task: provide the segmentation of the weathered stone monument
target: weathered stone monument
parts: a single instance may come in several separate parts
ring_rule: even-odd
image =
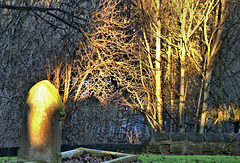
[[[50,162],[61,162],[61,137],[62,123],[62,119],[64,115],[61,97],[55,87],[49,82],[49,81],[45,80],[38,83],[32,87],[28,93],[25,106],[23,112],[23,123],[21,137],[20,148],[18,154],[18,161],[21,162],[29,161]]]

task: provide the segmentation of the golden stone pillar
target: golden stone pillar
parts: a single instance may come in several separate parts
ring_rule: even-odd
[[[18,154],[18,161],[22,162],[26,161],[61,162],[61,141],[62,119],[64,115],[62,101],[60,96],[58,92],[54,86],[49,82],[49,81],[45,80],[38,83],[32,87],[28,93],[26,101],[23,112],[23,123],[21,137],[20,148]]]

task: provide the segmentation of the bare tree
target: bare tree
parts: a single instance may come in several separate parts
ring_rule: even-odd
[[[121,105],[126,105],[143,114],[152,128],[156,131],[169,130],[163,126],[171,121],[171,131],[174,131],[174,125],[183,133],[191,124],[191,120],[198,124],[199,116],[201,120],[201,132],[203,132],[208,111],[207,107],[209,97],[211,78],[214,68],[213,64],[220,48],[223,28],[226,17],[228,2],[223,0],[203,1],[199,0],[169,1],[142,0],[138,1],[117,0],[84,2],[80,1],[52,1],[36,2],[28,1],[15,4],[0,3],[1,15],[6,16],[5,12],[13,12],[12,17],[9,22],[12,26],[15,19],[14,12],[17,19],[27,22],[22,24],[27,26],[23,32],[29,34],[30,41],[24,40],[21,46],[7,46],[1,39],[2,47],[13,52],[13,47],[19,50],[27,43],[27,52],[32,52],[33,56],[30,60],[34,60],[40,65],[44,65],[40,71],[42,75],[33,80],[36,81],[46,77],[53,82],[61,94],[64,102],[64,110],[70,114],[71,110],[67,105],[69,101],[79,102],[89,97],[95,96],[105,105],[116,97],[121,99]],[[1,19],[1,25],[7,30],[0,30],[6,42],[11,42],[6,33],[14,29]],[[36,63],[29,62],[29,67]]]
[[[206,14],[206,19],[205,17],[203,26],[205,42],[207,47],[206,52],[204,70],[204,74],[205,80],[204,84],[203,101],[203,107],[202,111],[200,129],[200,133],[204,133],[205,121],[207,112],[208,100],[208,96],[210,88],[210,82],[213,69],[212,64],[216,57],[216,55],[222,43],[221,41],[221,37],[224,26],[224,23],[226,19],[228,5],[227,7],[227,1],[225,0],[220,0],[222,1],[210,2],[208,4],[210,8],[209,9]],[[211,16],[213,20],[209,23],[213,23],[212,24],[208,24]],[[209,26],[211,27],[213,28],[209,28]]]

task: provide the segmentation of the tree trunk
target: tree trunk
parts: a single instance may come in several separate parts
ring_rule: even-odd
[[[71,64],[67,64],[66,67],[66,72],[65,76],[66,75],[64,83],[64,89],[63,104],[63,111],[65,111],[67,107],[67,103],[69,96],[69,92],[71,80],[72,66]]]
[[[219,133],[223,133],[223,113],[224,115],[222,104],[222,91],[219,91],[218,96],[218,117],[219,121],[218,122],[218,131]],[[222,70],[222,64],[219,64],[218,67],[218,89],[221,89],[222,87],[222,74],[221,76]],[[218,62],[221,62],[221,56],[222,58],[221,53],[218,58]]]
[[[158,127],[160,131],[163,129],[163,104],[162,93],[162,89],[161,72],[161,47],[160,34],[161,34],[160,29],[157,30],[156,47],[156,57],[157,61],[156,62],[156,78],[155,76],[156,84],[156,90],[157,106],[157,110],[156,108],[157,113],[157,117],[155,117],[158,121],[159,125]]]
[[[184,120],[184,116],[185,100],[185,47],[183,43],[182,49],[181,64],[180,81],[180,90],[179,95],[180,93],[179,102],[179,113],[180,123],[179,121],[180,130],[181,134],[183,132],[185,132]]]
[[[200,125],[200,131],[198,132],[203,133],[204,133],[204,130],[206,118],[208,105],[208,96],[210,88],[210,83],[212,71],[212,69],[207,69],[206,73],[205,77],[206,75],[206,80],[204,84],[203,102],[203,106],[202,111]]]
[[[223,29],[223,25],[226,18],[226,2],[225,0],[221,0],[216,9],[215,18],[215,27],[217,32],[212,34],[215,35],[212,45],[209,41],[206,36],[205,38],[206,44],[207,42],[208,51],[206,55],[206,67],[205,80],[203,98],[203,105],[201,117],[200,128],[200,133],[204,133],[204,130],[207,112],[208,104],[208,97],[210,88],[210,84],[211,76],[213,69],[212,64],[215,58],[221,44],[221,38]],[[207,19],[204,24],[205,32],[206,34],[207,32]],[[219,27],[220,25],[220,29]]]
[[[173,71],[173,67],[172,63],[173,63],[172,49],[170,45],[168,45],[168,60],[167,71],[165,79],[168,80],[169,85],[170,97],[170,103],[171,117],[170,128],[170,132],[173,133],[174,131],[174,111],[175,113],[174,109],[175,111],[174,102],[174,84],[175,86]],[[171,38],[169,35],[170,41],[171,44]]]
[[[157,21],[156,38],[156,74],[155,78],[156,86],[156,92],[157,106],[156,110],[157,114],[156,120],[158,120],[158,124],[155,125],[158,125],[158,128],[161,132],[163,129],[163,107],[162,90],[162,82],[161,77],[162,73],[161,66],[161,37],[160,39],[161,33],[161,21],[159,17],[160,2],[158,0],[157,3]]]
[[[184,4],[188,2],[183,2],[183,11],[182,15],[180,19],[181,25],[181,37],[182,37],[180,41],[180,46],[181,50],[180,59],[181,68],[180,73],[180,81],[179,98],[179,116],[180,120],[179,122],[180,130],[181,134],[183,132],[185,132],[185,128],[184,123],[185,122],[184,117],[185,99],[186,89],[185,82],[186,84],[185,77],[185,70],[186,62],[185,64],[186,52],[186,43],[187,45],[186,38],[186,34],[185,30],[186,26],[186,22],[187,10],[188,10],[186,5]]]

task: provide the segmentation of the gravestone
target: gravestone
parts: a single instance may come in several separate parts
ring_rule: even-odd
[[[64,115],[61,97],[55,87],[49,82],[49,81],[45,80],[38,83],[32,87],[28,93],[25,104],[23,112],[23,124],[22,128],[21,137],[20,148],[18,154],[18,162],[30,161],[51,162],[61,162],[61,140],[62,120]]]

